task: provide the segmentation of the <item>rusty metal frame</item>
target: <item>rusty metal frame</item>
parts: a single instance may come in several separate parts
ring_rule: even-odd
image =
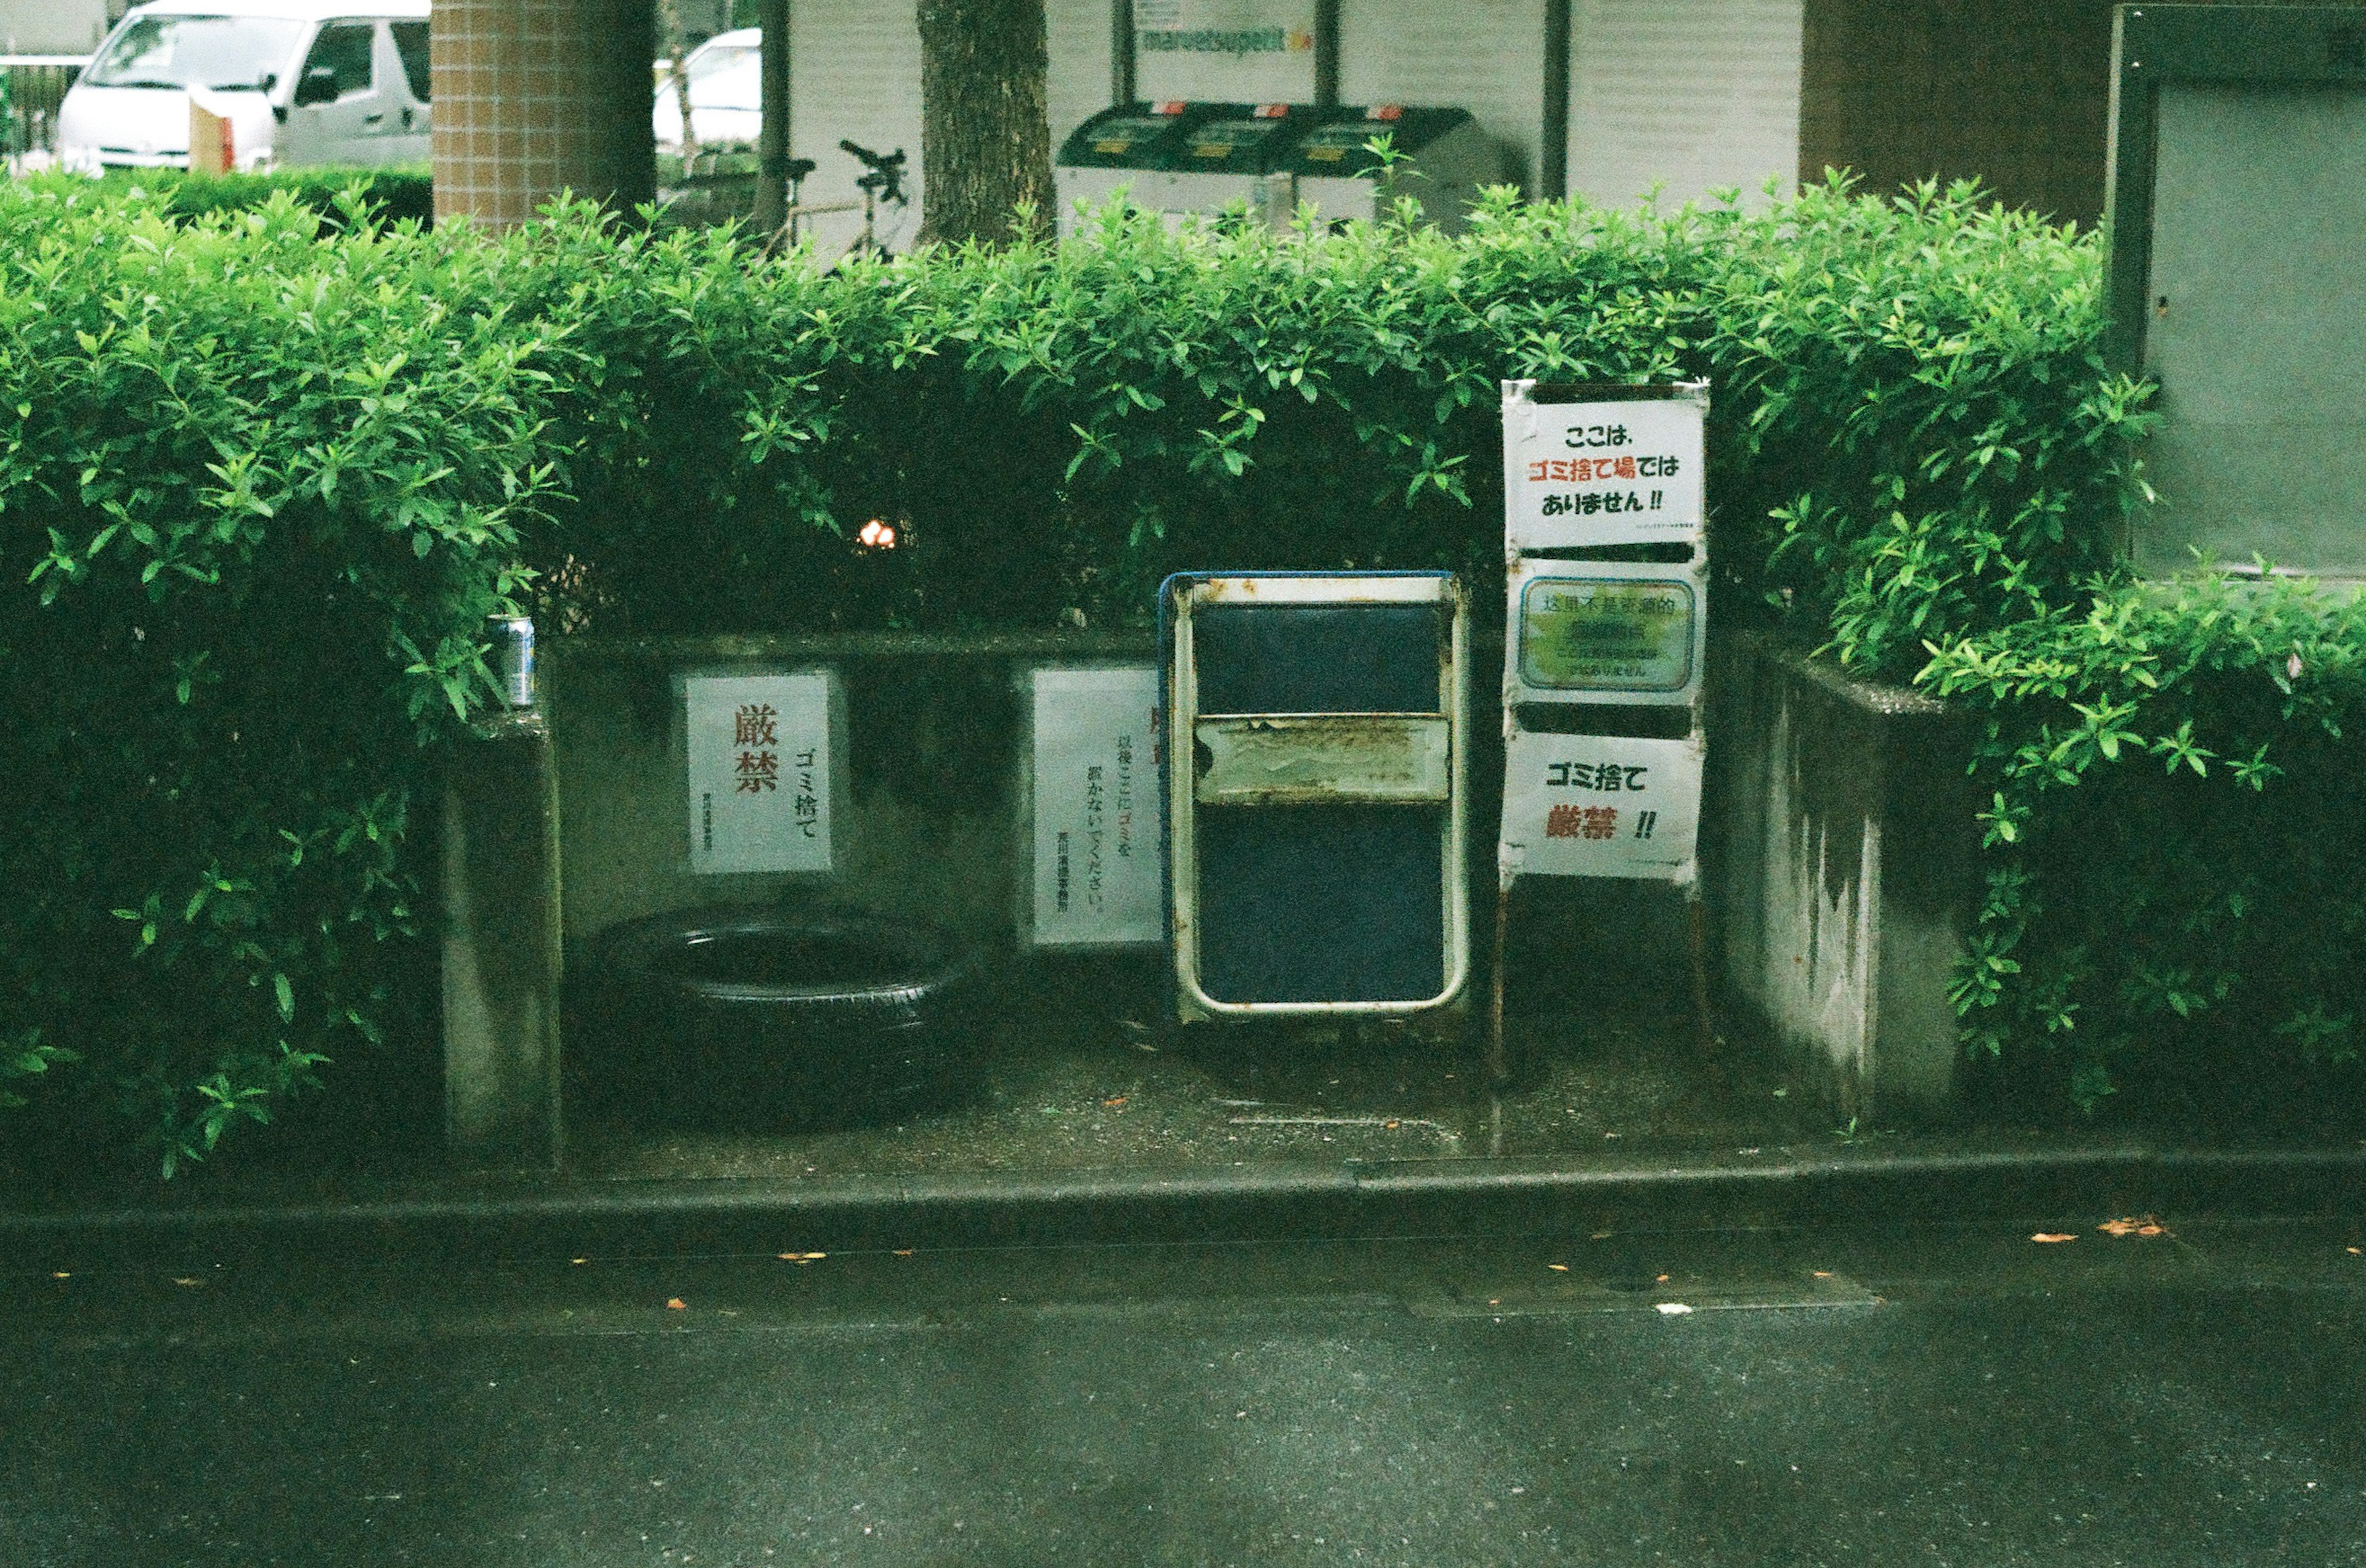
[[[1470,621],[1468,593],[1459,579],[1448,574],[1341,573],[1210,576],[1185,578],[1171,593],[1172,651],[1167,691],[1166,747],[1173,953],[1179,998],[1188,1015],[1240,1020],[1295,1016],[1404,1016],[1451,1006],[1466,990],[1471,965],[1467,861],[1470,678]],[[1447,719],[1450,750],[1443,853],[1445,983],[1435,997],[1413,1001],[1224,1002],[1209,996],[1199,979],[1197,797],[1193,747],[1199,714],[1191,614],[1200,604],[1248,603],[1273,604],[1439,604],[1450,611],[1449,668],[1440,673],[1445,715],[1407,716]],[[1269,717],[1337,717],[1344,716],[1258,716]]]

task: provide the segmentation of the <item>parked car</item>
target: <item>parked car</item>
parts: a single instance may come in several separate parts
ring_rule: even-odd
[[[192,91],[231,123],[233,165],[239,169],[301,164],[386,164],[423,162],[430,156],[429,0],[155,0],[130,10],[102,43],[59,109],[57,137],[60,162],[81,168],[187,166]]]
[[[717,34],[686,56],[682,71],[689,85],[692,129],[701,148],[755,145],[760,130],[760,28],[742,28]],[[659,82],[653,110],[653,138],[661,152],[678,154],[682,149],[682,117],[676,84],[670,71]]]

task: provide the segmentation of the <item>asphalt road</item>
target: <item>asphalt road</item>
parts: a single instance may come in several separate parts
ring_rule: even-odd
[[[2059,1222],[2076,1242],[2035,1244],[2027,1225],[1457,1241],[883,1252],[813,1258],[554,1259],[487,1269],[366,1258],[220,1269],[186,1257],[102,1271],[17,1265],[0,1280],[0,1563],[39,1565],[288,1564],[2322,1564],[2366,1562],[2366,1257],[2342,1224],[2174,1224],[2170,1235],[2111,1236],[2090,1215]]]

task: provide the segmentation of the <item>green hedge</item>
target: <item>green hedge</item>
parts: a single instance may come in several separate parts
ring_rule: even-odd
[[[2356,619],[2297,599],[2136,585],[2113,561],[2144,392],[2101,367],[2093,243],[1952,190],[1881,202],[1815,188],[1763,215],[1491,203],[1459,240],[1399,218],[1326,237],[1213,223],[1179,236],[1113,212],[1073,242],[841,267],[754,261],[729,233],[607,228],[579,209],[498,240],[383,227],[360,201],[332,204],[332,226],[285,193],[251,210],[183,219],[160,197],[34,182],[0,193],[0,398],[26,422],[0,458],[0,668],[10,773],[42,781],[0,824],[16,907],[0,915],[18,1085],[64,1079],[122,1093],[177,1161],[376,1033],[432,1026],[399,1008],[420,882],[415,826],[441,743],[490,688],[473,638],[495,604],[531,606],[549,632],[1138,623],[1159,577],[1180,567],[1451,567],[1500,584],[1499,379],[1712,378],[1711,484],[1722,622],[1760,618],[1890,678],[1925,680],[1986,715],[1991,891],[1960,997],[1975,1047],[2063,1064],[2090,1102],[2119,1064],[2195,1048],[2215,1031],[2296,1066],[2346,1055],[2358,1002],[2359,849],[2323,826],[2349,807],[2338,735],[2358,701]],[[898,548],[867,550],[853,535],[872,516],[897,524]]]
[[[107,171],[97,183],[110,198],[127,197],[137,192],[153,194],[173,215],[183,220],[259,209],[284,193],[317,214],[332,231],[344,225],[340,198],[357,190],[369,215],[384,224],[410,220],[433,226],[433,179],[426,164],[368,167],[317,165],[263,173],[197,174],[175,168]]]
[[[434,753],[471,701],[484,615],[509,603],[522,582],[516,522],[547,482],[540,415],[552,389],[537,337],[490,298],[482,257],[413,232],[379,233],[358,200],[345,205],[343,237],[320,238],[317,215],[284,193],[256,210],[180,223],[154,193],[129,197],[67,181],[0,188],[0,406],[8,418],[0,468],[0,733],[9,786],[0,814],[2,1070],[36,1090],[78,1057],[87,1090],[115,1099],[162,1145],[167,1171],[309,1079],[319,1061],[374,1048],[420,950],[416,831]]]

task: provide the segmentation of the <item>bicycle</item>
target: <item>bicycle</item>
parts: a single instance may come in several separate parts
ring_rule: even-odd
[[[884,155],[848,140],[840,140],[839,147],[869,170],[854,183],[862,194],[859,201],[806,204],[802,197],[802,183],[817,166],[812,159],[793,158],[783,166],[791,196],[781,228],[765,248],[770,251],[796,243],[798,219],[827,213],[861,210],[864,218],[860,231],[837,260],[841,261],[862,254],[884,261],[893,254],[876,234],[881,206],[907,207],[910,200],[903,184],[907,175],[907,153],[900,148]]]

